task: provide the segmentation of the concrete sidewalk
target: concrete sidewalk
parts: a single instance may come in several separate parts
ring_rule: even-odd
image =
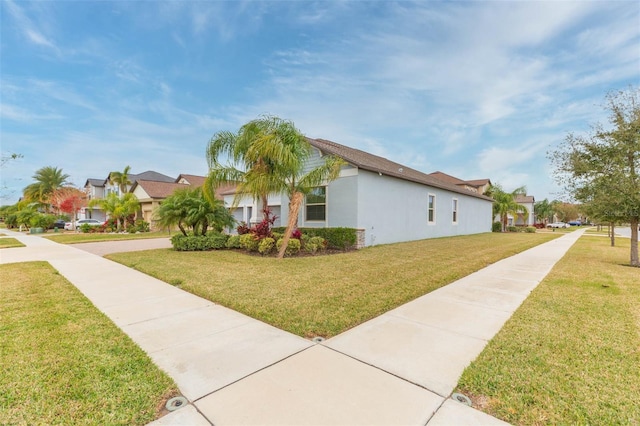
[[[0,263],[46,260],[81,291],[147,352],[154,362],[174,379],[190,404],[156,421],[154,425],[299,424],[400,424],[423,425],[469,424],[496,425],[505,423],[451,399],[450,395],[462,372],[584,231],[579,230],[499,262],[393,310],[322,343],[311,342],[205,300],[141,273],[71,246],[64,246],[37,236],[17,236],[27,247],[0,250]]]

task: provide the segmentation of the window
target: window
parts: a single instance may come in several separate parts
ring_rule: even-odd
[[[435,223],[435,195],[429,193],[428,198],[428,222],[431,223]]]
[[[454,224],[458,222],[458,200],[454,198],[452,201],[452,220]]]
[[[326,221],[326,187],[314,187],[311,191],[306,197],[306,221]]]

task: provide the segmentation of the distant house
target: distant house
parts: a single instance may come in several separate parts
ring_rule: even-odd
[[[309,161],[309,169],[318,164],[324,155],[335,155],[344,159],[348,164],[342,168],[339,179],[316,188],[306,198],[298,219],[298,227],[347,227],[359,229],[361,246],[366,246],[439,237],[490,232],[491,228],[493,200],[475,190],[451,183],[372,154],[323,139],[307,139],[315,151]],[[258,222],[261,216],[257,202],[249,197],[244,197],[234,214],[237,219],[247,222]],[[289,199],[283,194],[269,196],[269,206],[280,218],[283,225],[287,220]],[[233,190],[223,193],[226,204],[231,205],[234,194]]]
[[[186,188],[197,188],[203,186],[207,177],[187,174],[180,174],[174,181],[170,182],[139,179],[133,184],[129,191],[135,195],[140,204],[140,208],[136,215],[136,218],[141,218],[150,224],[151,229],[158,229],[154,222],[154,212],[159,207],[163,200],[172,195],[176,190]],[[216,197],[222,199],[221,193],[235,187],[235,185],[224,185],[216,191]]]
[[[534,210],[535,204],[535,200],[534,196],[530,195],[518,195],[515,201],[519,204],[523,206],[527,209],[527,214],[519,213],[516,218],[515,223],[516,226],[533,226],[535,223],[535,215]]]
[[[88,201],[95,199],[99,199],[107,197],[110,193],[114,193],[120,197],[121,191],[118,185],[112,184],[110,180],[111,172],[106,178],[100,179],[91,178],[87,179],[84,188]],[[139,174],[130,174],[129,177],[131,184],[126,186],[129,193],[131,189],[139,180],[146,180],[146,181],[171,183],[175,182],[175,178],[153,171],[146,171]],[[91,208],[87,207],[81,209],[77,219],[91,218],[103,221],[107,220],[107,215],[98,205]]]
[[[190,186],[189,184],[170,182],[154,181],[139,179],[134,183],[129,192],[133,193],[139,201],[140,205],[136,218],[141,219],[151,224],[151,228],[156,229],[153,225],[153,218],[154,210],[160,205],[163,200],[174,193],[177,189],[186,188]]]
[[[515,197],[515,202],[523,206],[527,209],[527,213],[518,213],[515,218],[512,214],[507,215],[507,226],[533,226],[535,223],[535,215],[534,211],[535,203],[535,197],[531,195],[519,195]],[[500,222],[500,216],[496,216],[493,221]]]

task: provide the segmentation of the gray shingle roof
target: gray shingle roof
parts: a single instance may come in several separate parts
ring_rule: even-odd
[[[429,175],[394,162],[382,157],[378,156],[356,149],[345,146],[328,140],[307,138],[310,144],[324,153],[335,155],[342,158],[349,163],[359,168],[377,173],[442,189],[461,194],[492,201],[492,199],[457,186],[437,179]]]

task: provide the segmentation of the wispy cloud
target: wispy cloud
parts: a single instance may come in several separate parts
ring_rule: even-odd
[[[13,19],[17,27],[18,31],[20,31],[26,40],[33,44],[50,49],[58,55],[60,51],[52,39],[44,34],[39,27],[24,11],[20,6],[11,0],[4,0],[3,3]]]

